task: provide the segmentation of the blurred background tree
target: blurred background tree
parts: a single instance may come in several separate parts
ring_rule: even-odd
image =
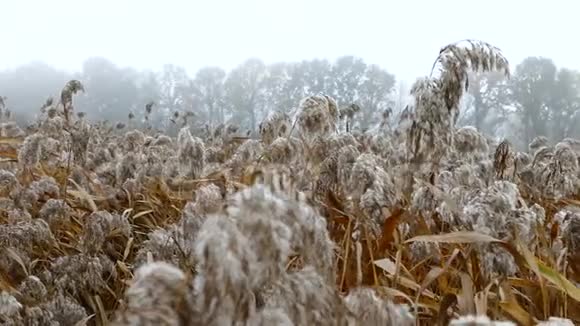
[[[159,72],[141,71],[116,65],[105,58],[95,57],[87,59],[79,73],[60,71],[40,62],[35,62],[12,69],[0,71],[0,95],[5,97],[6,106],[21,124],[33,119],[48,96],[57,97],[64,84],[72,78],[79,79],[85,87],[85,92],[76,98],[76,111],[86,112],[89,119],[119,121],[126,123],[130,112],[135,123],[144,123],[146,103],[156,103],[148,119],[153,127],[161,128],[182,123],[184,115],[197,126],[213,126],[229,122],[237,124],[243,129],[255,130],[258,124],[267,113],[274,110],[290,113],[306,95],[325,93],[335,98],[340,108],[355,104],[361,109],[353,116],[350,126],[355,129],[364,130],[378,123],[383,112],[388,109],[393,110],[392,119],[409,104],[408,87],[385,69],[354,56],[343,56],[333,61],[318,59],[268,64],[256,58],[248,59],[230,71],[217,67],[204,67],[190,75],[183,67],[167,64]],[[580,73],[566,68],[558,68],[550,58],[528,57],[516,66],[510,79],[505,79],[496,74],[471,74],[470,89],[463,102],[463,108],[459,123],[463,125],[472,125],[487,134],[499,138],[505,137],[522,146],[541,134],[554,141],[567,137],[580,137]]]

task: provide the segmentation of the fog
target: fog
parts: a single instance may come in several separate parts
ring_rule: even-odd
[[[4,96],[6,105],[20,121],[30,121],[48,96],[56,97],[66,82],[74,77],[83,83],[86,91],[76,99],[75,107],[90,117],[115,121],[126,120],[130,111],[141,120],[144,104],[155,102],[158,123],[168,123],[172,115],[187,112],[212,125],[235,120],[253,131],[263,117],[274,110],[291,111],[303,96],[322,91],[336,98],[341,107],[356,103],[363,111],[357,127],[367,129],[385,109],[400,112],[409,102],[409,88],[418,77],[428,75],[441,47],[465,39],[481,40],[498,47],[510,62],[513,78],[506,80],[492,76],[471,76],[476,83],[464,100],[460,125],[473,125],[493,136],[516,139],[522,135],[526,141],[541,134],[553,139],[577,136],[580,123],[580,55],[580,45],[573,41],[577,36],[576,16],[580,7],[575,1],[489,1],[332,1],[271,1],[260,0],[238,1],[75,1],[64,0],[46,1],[3,1],[1,20],[0,96]],[[534,87],[530,80],[540,81]]]
[[[411,82],[428,71],[440,47],[452,42],[468,38],[480,39],[499,47],[512,62],[516,63],[528,56],[543,56],[552,58],[558,65],[580,69],[580,44],[571,41],[577,37],[577,16],[580,6],[576,1],[490,1],[430,0],[388,1],[366,0],[353,1],[307,0],[287,1],[258,0],[238,1],[227,0],[201,1],[167,0],[163,1],[88,1],[56,0],[52,1],[24,0],[2,1],[2,18],[0,22],[2,49],[0,68],[12,67],[38,60],[68,71],[80,71],[83,60],[93,56],[102,56],[121,66],[130,66],[139,69],[159,69],[166,63],[182,66],[191,72],[208,65],[231,69],[249,57],[258,57],[268,63],[319,58],[333,59],[345,55],[354,55],[386,68],[400,79]]]

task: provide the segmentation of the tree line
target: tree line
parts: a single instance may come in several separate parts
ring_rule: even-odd
[[[165,65],[160,72],[140,72],[130,68],[122,68],[103,58],[93,58],[86,60],[78,74],[67,74],[42,63],[34,63],[8,71],[0,72],[0,93],[6,97],[9,104],[22,120],[31,119],[49,94],[56,95],[68,79],[80,79],[86,91],[75,98],[75,108],[84,111],[89,118],[125,121],[130,113],[137,119],[143,118],[143,111],[147,103],[155,103],[151,121],[170,120],[187,115],[211,125],[233,121],[254,131],[264,115],[273,110],[289,111],[296,107],[301,99],[308,95],[321,92],[333,96],[341,106],[357,102],[361,108],[361,125],[370,124],[374,115],[393,103],[394,75],[376,65],[368,65],[360,58],[345,56],[332,63],[327,60],[317,60],[267,65],[259,59],[250,59],[228,72],[218,67],[204,67],[190,77],[182,66]]]
[[[506,134],[521,144],[527,144],[537,136],[544,136],[553,141],[557,141],[567,137],[580,138],[580,72],[564,68],[558,68],[551,59],[540,57],[528,57],[515,67],[509,80],[498,74],[475,75],[471,76],[469,93],[464,102],[462,124],[470,124],[491,135]]]
[[[291,112],[306,95],[324,93],[333,96],[341,108],[355,103],[358,110],[352,122],[354,128],[364,129],[377,122],[385,111],[400,112],[408,102],[408,90],[403,82],[397,87],[395,76],[377,65],[369,64],[359,57],[343,56],[332,62],[322,59],[277,63],[268,65],[258,59],[248,59],[230,71],[217,67],[204,67],[190,76],[182,66],[166,65],[159,72],[141,71],[126,67],[120,67],[105,58],[95,57],[85,61],[80,72],[74,73],[63,72],[43,63],[32,63],[0,72],[0,95],[5,97],[5,104],[20,121],[31,121],[49,94],[57,98],[62,87],[69,79],[79,79],[86,91],[75,98],[75,111],[83,111],[88,118],[125,122],[130,118],[139,121],[144,120],[147,103],[154,103],[150,121],[161,126],[188,118],[211,126],[231,122],[254,131],[263,117],[271,111]],[[464,100],[460,124],[472,125],[491,135],[500,135],[527,142],[540,134],[554,140],[569,137],[580,137],[580,73],[566,68],[558,68],[550,58],[528,57],[516,66],[509,79],[493,74],[478,74],[470,77],[470,90]]]

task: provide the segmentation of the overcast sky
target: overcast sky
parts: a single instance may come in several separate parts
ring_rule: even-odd
[[[201,66],[214,65],[229,69],[250,57],[259,57],[267,63],[318,58],[333,59],[342,55],[355,55],[364,58],[366,62],[378,64],[395,74],[397,78],[411,81],[416,77],[428,73],[440,48],[448,43],[467,38],[481,39],[500,47],[514,66],[526,56],[548,56],[558,65],[580,70],[580,45],[578,41],[580,5],[578,0],[527,1],[513,0],[488,0],[484,1],[458,0],[359,0],[355,1],[327,0],[206,0],[154,0],[2,0],[0,10],[0,69],[39,60],[67,70],[80,70],[83,60],[91,56],[103,56],[122,66],[158,70],[165,62],[185,66],[191,75]]]

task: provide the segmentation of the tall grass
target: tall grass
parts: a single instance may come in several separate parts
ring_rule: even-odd
[[[393,128],[383,122],[371,132],[338,132],[337,123],[358,113],[356,105],[339,111],[334,99],[321,93],[301,100],[295,122],[286,114],[274,111],[260,124],[259,140],[239,134],[237,126],[224,125],[212,130],[194,131],[185,122],[175,138],[149,128],[129,131],[123,123],[89,123],[82,114],[72,115],[74,94],[84,89],[78,81],[70,81],[63,90],[60,103],[46,102],[39,120],[25,132],[14,126],[0,138],[0,323],[10,325],[433,325],[576,324],[580,322],[580,288],[580,151],[575,140],[567,139],[552,147],[537,138],[526,152],[516,152],[508,142],[495,143],[471,127],[455,128],[460,99],[467,88],[468,71],[502,71],[509,77],[508,62],[497,49],[487,43],[468,40],[442,48],[430,76],[417,81],[411,91],[416,101]],[[147,117],[155,103],[146,106]]]

